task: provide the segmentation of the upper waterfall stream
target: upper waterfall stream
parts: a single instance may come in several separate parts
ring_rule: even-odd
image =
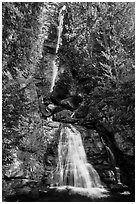
[[[58,68],[55,61],[57,59],[54,59],[52,63],[52,81],[50,91],[51,93],[53,90],[53,86],[54,88],[56,78],[58,73]]]
[[[63,12],[66,8],[65,4],[60,11],[59,14],[58,22],[59,21],[58,31],[58,35],[56,49],[55,54],[57,54],[59,47],[59,46],[61,43],[61,36],[63,28],[63,24],[64,14]],[[54,88],[56,78],[58,73],[58,66],[56,64],[56,57],[55,57],[52,64],[52,69],[53,71],[52,76],[52,80],[50,92],[54,91],[53,90],[53,86]]]

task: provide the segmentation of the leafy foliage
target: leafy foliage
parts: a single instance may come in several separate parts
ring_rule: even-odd
[[[115,133],[118,132],[127,139],[129,137],[128,130],[130,133],[130,139],[132,140],[131,145],[135,144],[134,143],[134,71],[135,67],[134,62],[134,22],[134,3],[124,2],[126,3],[105,2],[102,3],[86,2],[80,3],[67,3],[67,11],[66,20],[63,25],[68,29],[64,29],[63,38],[64,40],[59,52],[60,66],[64,63],[69,66],[70,69],[76,82],[77,92],[80,92],[84,95],[85,106],[89,105],[87,119],[94,117],[94,119],[108,126],[111,126]]]
[[[3,21],[3,95],[3,163],[5,166],[12,162],[12,149],[17,147],[21,152],[19,156],[20,160],[23,161],[26,171],[33,172],[32,178],[39,175],[34,175],[38,170],[43,171],[43,156],[45,151],[48,154],[54,147],[47,149],[47,145],[51,143],[52,137],[50,133],[44,130],[42,121],[40,117],[39,104],[38,98],[45,96],[49,97],[49,89],[51,77],[51,66],[52,56],[50,56],[46,44],[48,40],[55,48],[57,40],[58,15],[61,7],[66,4],[66,10],[64,16],[64,20],[62,38],[62,44],[59,49],[56,62],[59,66],[59,72],[63,66],[64,72],[60,74],[52,95],[61,100],[72,95],[82,94],[83,101],[75,114],[79,119],[82,114],[83,121],[91,124],[100,123],[114,131],[115,139],[118,142],[119,146],[127,155],[134,155],[134,148],[132,149],[127,146],[134,147],[134,104],[135,97],[134,90],[134,74],[135,64],[134,59],[135,55],[134,12],[134,3],[128,2],[63,2],[59,3],[49,2],[44,3],[26,2],[15,2],[13,3],[5,2],[2,7],[3,11],[2,15]],[[124,141],[124,148],[121,141]]]
[[[22,151],[20,161],[26,159],[26,165],[24,161],[24,166],[27,165],[28,167],[32,157],[34,160],[33,165],[34,167],[36,163],[36,160],[41,161],[41,157],[37,151],[38,151],[41,142],[39,137],[42,137],[42,127],[40,126],[41,122],[38,113],[38,105],[37,92],[33,76],[35,72],[38,61],[40,57],[41,46],[42,44],[40,40],[42,40],[39,36],[41,24],[40,14],[41,10],[42,3],[14,3],[3,3],[3,71],[3,162],[4,168],[10,164],[14,158],[12,151],[14,149],[19,149],[20,153]],[[43,144],[43,149],[45,149],[44,142]],[[33,157],[31,156],[35,154],[37,155]],[[40,154],[43,155],[43,152]],[[33,139],[33,143],[31,142]]]

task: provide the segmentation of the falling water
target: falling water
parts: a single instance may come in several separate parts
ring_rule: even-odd
[[[59,46],[61,43],[61,36],[63,28],[63,24],[64,14],[62,13],[66,8],[65,4],[60,11],[58,21],[59,21],[58,32],[58,36],[56,48],[56,54],[57,54],[59,47]],[[52,82],[50,92],[54,91],[53,90],[53,86],[54,88],[56,78],[58,73],[58,68],[56,64],[56,56],[53,61],[52,67],[53,71],[52,78]]]
[[[52,71],[53,69],[52,77],[52,81],[50,91],[51,93],[53,90],[53,86],[54,88],[56,78],[58,73],[58,68],[55,61],[55,57],[52,63]]]
[[[81,192],[84,192],[85,188],[88,193],[91,192],[91,194],[98,194],[98,197],[101,197],[102,192],[106,192],[101,183],[100,178],[97,172],[92,165],[87,162],[86,154],[83,145],[80,132],[79,132],[71,125],[69,125],[65,127],[62,127],[60,135],[58,150],[58,162],[56,171],[55,171],[53,179],[54,179],[53,184],[59,187],[60,188],[64,186],[68,186],[74,189],[80,189]]]

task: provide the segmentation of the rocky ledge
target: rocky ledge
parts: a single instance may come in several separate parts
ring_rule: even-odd
[[[18,180],[15,186],[15,182],[12,192],[7,191],[9,192],[8,193],[4,192],[4,197],[3,201],[6,202],[95,202],[134,202],[135,200],[134,196],[130,194],[128,190],[123,187],[122,189],[122,186],[120,191],[119,191],[117,186],[113,186],[113,191],[105,192],[99,197],[94,196],[96,195],[89,195],[84,189],[84,191],[80,189],[71,187],[61,187],[63,188],[53,187],[52,188],[46,187],[46,188],[39,185],[35,182],[27,180],[28,181],[22,180]]]

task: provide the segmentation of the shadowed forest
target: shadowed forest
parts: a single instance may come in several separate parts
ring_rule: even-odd
[[[95,201],[125,201],[129,202],[134,201],[135,191],[135,3],[129,2],[3,2],[2,7],[2,129],[2,163],[3,201],[12,202],[31,201],[35,202],[62,201],[66,202]]]

